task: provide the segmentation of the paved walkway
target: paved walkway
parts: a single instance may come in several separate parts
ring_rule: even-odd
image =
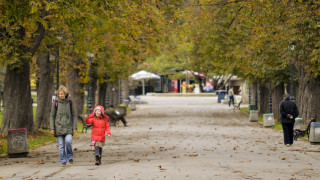
[[[16,159],[0,158],[0,178],[7,179],[121,179],[147,180],[156,179],[211,179],[293,179],[319,179],[320,175],[319,168],[320,164],[319,147],[311,145],[305,140],[296,141],[292,147],[284,147],[282,137],[282,132],[262,127],[257,123],[249,122],[248,116],[238,111],[234,112],[225,104],[217,104],[217,97],[166,97],[146,96],[141,98],[148,104],[137,104],[137,111],[133,111],[127,118],[130,127],[112,127],[112,136],[108,138],[106,145],[103,149],[102,166],[95,166],[93,151],[89,145],[90,141],[90,134],[86,134],[74,139],[73,144],[75,156],[74,165],[63,168],[59,163],[57,144],[53,143],[35,150],[31,152],[29,157]]]

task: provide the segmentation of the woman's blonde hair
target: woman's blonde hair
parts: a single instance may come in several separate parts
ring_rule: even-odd
[[[57,91],[56,90],[57,95],[58,95],[60,91],[64,92],[64,93],[66,96],[67,98],[68,92],[67,88],[61,85]]]

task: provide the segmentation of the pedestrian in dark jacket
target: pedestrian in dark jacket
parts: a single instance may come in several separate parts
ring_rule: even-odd
[[[293,137],[294,129],[293,131],[295,120],[295,118],[298,117],[299,113],[297,106],[294,102],[290,100],[290,96],[289,94],[285,94],[284,97],[284,99],[280,104],[281,123],[282,125],[284,137],[284,143],[287,147],[288,146],[293,144]]]
[[[67,162],[67,157],[70,164],[73,164],[72,140],[73,133],[77,131],[77,117],[76,112],[72,104],[68,91],[64,86],[60,86],[57,92],[57,96],[52,104],[50,118],[50,124],[51,134],[54,134],[57,138],[59,148],[60,162],[64,167]]]
[[[93,115],[85,116],[85,122],[88,124],[92,124],[93,126],[91,140],[93,144],[95,147],[95,156],[96,160],[95,165],[99,165],[101,164],[102,150],[103,145],[104,147],[106,137],[104,136],[111,136],[111,134],[108,117],[102,112],[104,112],[104,108],[101,106],[99,105],[94,108],[94,110]]]
[[[233,106],[234,104],[234,92],[232,87],[231,86],[228,92],[229,98],[229,108],[230,106],[231,102]]]

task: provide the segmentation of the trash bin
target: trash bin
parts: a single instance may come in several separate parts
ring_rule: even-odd
[[[310,127],[309,140],[310,144],[320,144],[320,123],[318,122],[311,122]]]
[[[128,106],[129,102],[128,98],[127,100],[126,98],[124,101],[123,99],[123,104],[126,106]]]
[[[249,121],[252,122],[257,122],[258,120],[258,111],[256,110],[250,110]]]
[[[268,114],[263,114],[263,126],[266,127],[271,127],[275,126],[274,115],[273,113],[266,113]]]
[[[225,90],[218,90],[214,92],[218,95],[218,103],[221,103],[221,100],[224,99],[225,99],[225,94],[228,92]]]
[[[294,130],[295,129],[304,129],[304,127],[303,123],[302,118],[295,118]]]
[[[249,111],[253,110],[257,110],[256,105],[254,104],[249,104]]]
[[[25,157],[28,155],[29,151],[29,147],[27,133],[27,129],[25,128],[21,128],[19,129],[9,129],[8,131],[7,148],[7,152],[9,157]]]
[[[130,102],[129,105],[130,110],[134,110],[132,111],[136,110],[136,103],[134,102]]]

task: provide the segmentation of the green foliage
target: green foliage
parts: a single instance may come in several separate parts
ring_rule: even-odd
[[[31,150],[35,149],[49,142],[51,142],[56,141],[56,137],[53,136],[50,132],[50,130],[46,130],[40,129],[38,130],[39,135],[28,135],[28,139],[30,151]]]
[[[282,124],[280,123],[278,121],[275,125],[274,129],[278,130],[282,130]]]
[[[240,111],[246,114],[250,114],[249,113],[248,107],[242,107],[241,106]]]
[[[296,1],[229,1],[223,2],[216,0],[205,0],[185,3],[178,16],[180,24],[173,26],[181,31],[172,31],[169,37],[170,41],[160,48],[161,55],[149,58],[144,66],[148,67],[154,71],[163,72],[167,71],[173,67],[183,69],[187,68],[202,73],[214,75],[218,75],[233,74],[254,81],[266,82],[272,79],[273,84],[277,85],[287,81],[288,77],[288,67],[291,63],[298,67],[302,65],[306,71],[315,77],[318,76],[320,67],[319,62],[319,43],[317,39],[319,35],[318,27],[320,27],[318,21],[320,13],[319,8],[319,2]],[[290,50],[290,43],[296,42],[296,47],[294,51]],[[186,48],[182,51],[177,47],[183,47],[185,43],[191,45]]]
[[[38,129],[38,131],[35,136],[33,133],[32,135],[28,134],[28,141],[30,150],[33,150],[48,143],[57,141],[55,137],[51,134],[50,130]],[[0,155],[3,154],[7,154],[7,138],[1,137],[0,138]],[[82,124],[80,123],[78,123],[78,129],[76,133],[75,134],[76,136],[81,134]],[[2,119],[2,117],[0,120],[0,124]]]

